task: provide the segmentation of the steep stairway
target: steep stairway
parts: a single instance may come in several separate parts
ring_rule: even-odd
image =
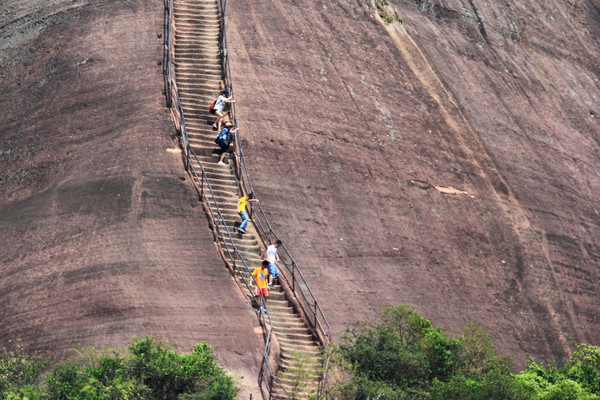
[[[227,166],[218,165],[218,149],[214,142],[217,133],[211,127],[215,115],[208,113],[208,106],[218,95],[222,89],[222,76],[220,38],[220,12],[217,0],[175,0],[173,4],[174,48],[175,79],[184,112],[189,142],[207,175],[218,205],[235,245],[251,270],[261,264],[263,252],[260,240],[251,222],[247,227],[248,234],[242,235],[237,232],[240,220],[237,210],[237,202],[241,195],[240,186],[233,169],[235,161],[231,158],[225,160]],[[280,356],[276,376],[284,390],[272,381],[272,398],[308,398],[318,387],[322,357],[313,335],[287,298],[281,285],[275,285],[266,306],[280,351]],[[244,268],[243,263],[237,263],[242,266],[235,279],[252,281],[249,271]],[[250,300],[251,294],[245,293]]]

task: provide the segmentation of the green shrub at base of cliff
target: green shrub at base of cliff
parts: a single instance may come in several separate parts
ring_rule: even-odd
[[[22,350],[0,353],[0,400],[20,399],[25,400],[80,400],[162,399],[185,400],[225,400],[234,399],[238,392],[233,378],[217,365],[211,347],[205,343],[198,344],[193,347],[190,354],[182,355],[169,345],[156,341],[150,337],[142,339],[133,339],[127,354],[123,356],[112,350],[109,355],[92,349],[79,353],[80,357],[60,363],[49,369],[49,361],[36,354],[31,356]]]
[[[327,397],[332,399],[381,400],[404,399],[427,400],[560,400],[600,400],[600,347],[582,345],[572,356],[571,361],[561,368],[552,365],[545,367],[530,361],[524,371],[517,374],[512,373],[512,358],[498,356],[493,349],[493,339],[489,332],[480,329],[471,323],[466,325],[461,335],[455,338],[448,338],[441,328],[435,326],[408,306],[398,306],[384,309],[381,315],[382,323],[372,328],[358,323],[348,329],[337,347],[333,349],[328,377]]]

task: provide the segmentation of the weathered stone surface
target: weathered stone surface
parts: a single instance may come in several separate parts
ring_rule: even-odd
[[[195,189],[183,170],[183,165],[163,92],[162,62],[163,1],[67,1],[9,0],[0,2],[0,104],[0,329],[0,347],[18,339],[31,348],[54,350],[61,359],[72,346],[123,347],[135,336],[151,335],[177,344],[186,353],[193,344],[205,341],[214,346],[221,364],[236,375],[244,375],[245,393],[256,393],[257,373],[264,345],[253,310],[245,302],[217,252]]]
[[[576,342],[600,344],[599,273],[600,236],[597,201],[600,186],[598,100],[599,3],[595,1],[572,2],[388,1],[404,24],[381,25],[370,2],[338,1],[283,2],[261,0],[230,2],[228,23],[238,115],[257,194],[279,232],[299,261],[336,333],[355,320],[372,322],[383,307],[406,302],[448,330],[457,331],[469,320],[494,333],[500,353],[510,354],[521,364],[528,358],[564,360]],[[476,196],[442,194],[430,185],[450,186]]]
[[[598,61],[599,1],[502,3],[485,1],[389,1],[405,24],[386,28],[378,22],[370,2],[230,0],[228,23],[238,115],[256,191],[277,230],[295,255],[337,334],[356,319],[372,323],[383,306],[408,303],[434,322],[456,332],[469,320],[494,333],[499,351],[522,362],[529,356],[562,360],[577,341],[600,345],[600,322],[598,268],[600,261],[597,197],[599,190]],[[253,317],[220,261],[192,186],[183,173],[173,133],[161,90],[162,2],[5,0],[1,3],[0,62],[0,241],[0,337],[64,354],[72,345],[125,345],[133,335],[151,334],[178,343],[183,350],[202,339],[215,346],[223,365],[254,383],[262,345]],[[476,196],[440,193],[433,185],[453,187]]]

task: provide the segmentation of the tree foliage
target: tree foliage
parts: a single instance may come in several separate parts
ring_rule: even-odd
[[[217,365],[211,347],[205,343],[195,345],[189,354],[181,355],[173,347],[149,337],[141,339],[134,338],[126,355],[122,356],[116,351],[101,352],[92,348],[79,353],[79,357],[58,364],[50,368],[48,359],[37,354],[29,355],[21,349],[15,352],[0,352],[0,400],[26,399],[31,400],[209,400],[234,399],[238,391],[233,378]]]
[[[512,358],[500,357],[493,349],[494,340],[490,334],[471,323],[466,324],[460,336],[452,338],[408,306],[403,305],[384,309],[381,314],[381,323],[373,328],[358,323],[349,328],[332,354],[330,381],[327,396],[334,399],[379,400],[405,399],[450,400],[454,399],[483,400],[600,400],[600,347],[581,345],[572,356],[571,361],[561,368],[551,365],[545,367],[530,360],[524,371],[514,375]]]

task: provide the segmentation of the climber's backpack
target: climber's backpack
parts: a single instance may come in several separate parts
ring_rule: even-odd
[[[215,112],[214,108],[216,101],[215,99],[213,102],[212,101],[209,107],[209,112],[214,114]]]
[[[216,144],[222,147],[226,147],[229,146],[230,142],[230,133],[229,129],[225,128],[223,128],[216,138],[215,141]]]

